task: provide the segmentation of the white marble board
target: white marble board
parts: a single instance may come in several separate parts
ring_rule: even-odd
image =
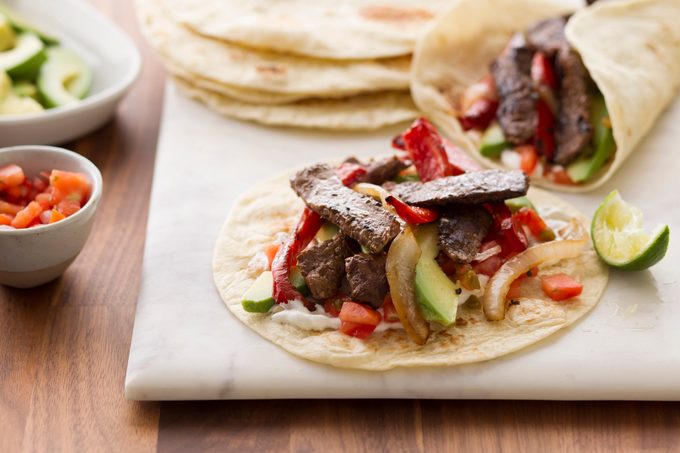
[[[211,271],[213,248],[218,232],[236,196],[251,184],[305,163],[354,155],[365,156],[388,151],[390,138],[403,127],[371,133],[328,133],[264,127],[226,119],[181,96],[170,83],[166,90],[164,115],[156,162],[141,287],[125,385],[126,397],[139,400],[306,398],[468,398],[521,399],[607,399],[680,400],[680,244],[675,237],[680,231],[680,102],[676,102],[662,118],[640,148],[605,187],[585,195],[564,196],[589,216],[608,192],[617,187],[627,200],[642,208],[651,223],[668,222],[673,235],[666,259],[651,270],[637,273],[612,272],[609,285],[599,305],[579,323],[530,348],[506,357],[475,365],[429,369],[398,369],[386,372],[357,372],[311,363],[283,351],[243,326],[223,305],[214,286]]]

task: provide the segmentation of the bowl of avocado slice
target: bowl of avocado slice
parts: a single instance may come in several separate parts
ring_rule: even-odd
[[[138,76],[141,64],[139,53],[130,39],[115,25],[86,3],[78,0],[51,0],[49,9],[42,0],[0,0],[0,146],[27,144],[59,144],[74,139],[100,127],[113,116],[118,105]]]

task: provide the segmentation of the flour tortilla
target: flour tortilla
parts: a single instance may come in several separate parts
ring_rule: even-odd
[[[609,273],[590,246],[580,257],[541,268],[542,275],[564,272],[584,283],[584,291],[579,298],[565,302],[554,302],[546,298],[539,287],[533,287],[519,305],[509,305],[505,320],[498,322],[487,322],[480,306],[467,304],[460,307],[457,324],[443,332],[433,335],[424,346],[419,346],[410,340],[403,330],[391,330],[381,333],[375,333],[367,340],[360,340],[335,331],[313,332],[273,321],[270,314],[255,314],[244,311],[241,305],[243,295],[261,271],[249,268],[250,260],[267,245],[272,243],[277,233],[293,231],[305,204],[290,189],[287,176],[282,176],[253,187],[237,200],[218,238],[213,263],[214,280],[221,296],[230,311],[245,324],[262,336],[291,353],[310,360],[339,367],[372,370],[385,370],[397,367],[414,367],[454,365],[488,360],[520,350],[572,324],[596,305],[606,285]],[[567,218],[574,217],[587,224],[586,218],[570,205],[540,189],[531,189],[529,196],[539,210],[549,207],[560,210]]]
[[[415,119],[418,113],[408,92],[386,92],[365,94],[341,99],[310,99],[284,105],[266,105],[250,104],[230,98],[219,93],[194,86],[186,80],[176,79],[176,82],[185,94],[205,104],[210,108],[223,115],[238,119],[251,121],[274,126],[286,126],[335,130],[370,130]]]
[[[182,23],[204,35],[237,43],[245,46],[311,57],[335,59],[363,59],[393,57],[410,54],[419,35],[432,19],[447,7],[449,0],[336,0],[332,1],[306,0],[285,0],[273,1],[251,0],[162,0],[167,10],[178,23]]]
[[[332,61],[278,54],[272,52],[253,50],[218,40],[205,38],[172,21],[166,12],[160,0],[137,0],[137,9],[142,29],[171,72],[182,77],[218,87],[232,97],[246,102],[273,103],[289,102],[307,97],[340,97],[366,92],[409,89],[410,56],[378,60],[344,61]]]
[[[542,178],[534,178],[534,184],[557,190],[579,192],[591,190],[605,183],[635,149],[673,98],[680,84],[680,0],[618,0],[601,2],[577,11],[567,24],[566,36],[573,48],[579,52],[587,69],[603,95],[610,114],[617,149],[614,159],[588,183],[576,186],[558,185]],[[539,20],[575,11],[578,6],[555,0],[459,0],[428,32],[419,43],[414,55],[412,91],[416,104],[438,124],[454,141],[487,166],[500,167],[499,161],[482,158],[478,151],[479,135],[465,134],[452,112],[452,103],[465,89],[486,74],[490,63],[503,49],[514,32],[526,30],[531,24]]]

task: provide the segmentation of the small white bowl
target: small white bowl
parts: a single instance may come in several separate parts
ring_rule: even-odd
[[[92,193],[86,205],[73,215],[53,224],[18,230],[0,230],[0,284],[22,288],[37,286],[50,281],[60,276],[76,258],[85,244],[91,229],[98,204],[101,198],[103,184],[100,172],[93,163],[81,155],[61,148],[44,146],[19,146],[0,149],[0,166],[16,164],[22,167],[27,177],[37,176],[41,171],[50,171],[54,169],[84,173],[92,185]]]
[[[100,127],[112,117],[119,103],[139,74],[141,63],[139,52],[129,37],[114,24],[83,0],[10,0],[5,2],[40,30],[58,38],[62,45],[78,53],[93,70],[93,85],[90,95],[78,104],[48,110],[40,113],[24,115],[0,116],[0,147],[24,144],[58,144],[74,139]]]

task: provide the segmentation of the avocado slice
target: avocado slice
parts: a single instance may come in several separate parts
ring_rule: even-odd
[[[16,34],[10,22],[6,16],[0,13],[0,52],[8,50],[15,46],[16,38]]]
[[[32,98],[37,101],[38,99],[38,91],[36,85],[28,81],[23,80],[15,81],[12,86],[12,90],[17,96],[22,97],[28,97]]]
[[[421,249],[421,255],[416,267],[416,275],[415,282],[416,298],[423,317],[429,322],[435,322],[447,327],[456,321],[458,298],[455,285],[442,270],[435,259],[439,251],[438,240],[438,225],[433,223],[419,227],[415,237]]]
[[[0,3],[0,13],[6,17],[16,31],[21,32],[26,32],[34,34],[40,38],[46,45],[55,45],[59,43],[58,39],[37,29],[34,25],[30,24],[25,18],[15,11],[7,6]]]
[[[485,157],[494,158],[500,157],[502,151],[513,146],[505,139],[504,134],[499,124],[494,123],[484,132],[480,147],[480,154]]]
[[[339,232],[339,228],[335,225],[329,222],[325,222],[321,227],[317,233],[315,237],[319,242],[324,242],[331,239]]]
[[[61,47],[52,47],[47,50],[47,60],[42,67],[37,82],[38,90],[45,106],[49,108],[58,107],[79,102],[88,94],[92,83],[92,71],[80,57],[72,51]]]
[[[0,70],[4,70],[7,74],[13,78],[20,78],[34,80],[46,58],[45,51],[45,46],[41,40],[34,34],[30,33],[22,33],[17,38],[15,46],[11,49],[0,53]]]
[[[530,209],[536,212],[536,209],[532,202],[526,197],[522,196],[523,197],[519,197],[505,200],[505,203],[512,213],[514,213],[525,207]]]
[[[0,115],[18,115],[42,112],[44,109],[40,103],[29,97],[20,97],[13,93],[10,93],[0,104]]]
[[[242,306],[245,311],[253,313],[267,313],[275,303],[272,295],[273,283],[272,271],[264,271],[253,283],[243,296],[242,301]],[[308,295],[309,291],[303,277],[295,266],[291,271],[290,278],[294,287],[304,295]]]
[[[599,94],[593,98],[591,106],[591,117],[594,128],[593,138],[592,142],[595,148],[594,154],[585,153],[567,167],[567,172],[572,180],[578,183],[586,181],[590,179],[600,170],[613,154],[615,150],[615,143],[607,109],[604,99],[601,93],[597,93]]]

